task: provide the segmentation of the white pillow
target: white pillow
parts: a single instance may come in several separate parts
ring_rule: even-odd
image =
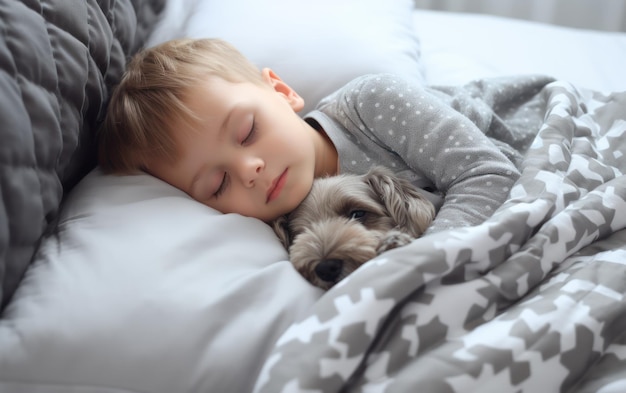
[[[96,169],[74,189],[63,210],[57,234],[45,238],[35,261],[0,321],[0,391],[57,392],[244,392],[252,390],[257,374],[278,336],[313,305],[322,292],[305,281],[288,262],[287,254],[270,228],[262,222],[236,215],[223,215],[190,199],[186,194],[150,176],[104,176]],[[411,0],[276,0],[257,2],[242,0],[169,0],[164,17],[149,44],[184,36],[215,36],[229,40],[260,67],[271,67],[307,100],[305,112],[313,108],[320,99],[359,75],[376,72],[397,73],[420,79],[418,42],[410,20]]]
[[[413,0],[270,0],[260,1],[238,0],[219,1],[213,0],[177,0],[168,2],[164,16],[148,43],[150,46],[172,38],[187,37],[216,37],[224,39],[234,45],[260,68],[270,67],[305,99],[304,114],[313,109],[321,99],[356,77],[370,73],[394,73],[423,81],[419,60],[420,48],[411,17]]]
[[[425,77],[429,84],[440,85],[455,85],[464,84],[474,79],[524,74],[544,74],[573,83],[581,87],[607,92],[626,91],[626,74],[624,70],[626,62],[626,33],[609,32],[577,29],[523,20],[518,20],[488,15],[420,10],[413,10],[414,27],[420,38]]]
[[[148,175],[118,177],[105,176],[96,170],[84,179],[72,193],[63,212],[57,234],[44,240],[38,256],[0,321],[0,391],[57,392],[113,392],[245,392],[251,390],[260,366],[280,334],[318,299],[322,292],[307,283],[292,267],[283,248],[269,226],[257,220],[235,215],[223,215],[189,198],[186,194]]]

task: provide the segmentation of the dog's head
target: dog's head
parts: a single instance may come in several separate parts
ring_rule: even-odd
[[[419,237],[433,220],[435,213],[434,206],[407,181],[397,177],[384,167],[374,167],[366,175],[342,175],[318,179],[314,181],[311,191],[302,203],[292,212],[272,222],[274,230],[289,253],[291,261],[299,272],[314,285],[324,289],[330,288],[365,262],[377,255],[381,242],[391,230],[401,231],[415,238]]]

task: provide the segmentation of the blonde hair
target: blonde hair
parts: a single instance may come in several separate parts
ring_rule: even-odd
[[[194,124],[198,117],[186,106],[184,99],[186,92],[192,87],[212,76],[216,76],[231,82],[242,82],[263,83],[260,70],[230,44],[218,39],[181,39],[169,41],[154,47],[143,50],[132,58],[119,84],[115,89],[111,97],[104,123],[98,135],[98,153],[99,163],[104,172],[125,174],[144,169],[148,160],[163,159],[173,162],[177,157],[177,151],[172,134],[175,124]]]

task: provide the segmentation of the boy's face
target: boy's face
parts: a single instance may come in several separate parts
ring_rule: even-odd
[[[208,77],[206,81],[191,89],[186,97],[185,102],[201,120],[197,129],[181,124],[174,128],[173,134],[180,158],[173,164],[157,160],[148,163],[147,171],[153,175],[188,193],[193,198],[224,213],[235,213],[270,221],[294,209],[305,197],[311,188],[314,177],[325,174],[321,157],[327,152],[329,142],[299,117],[296,113],[304,104],[302,99],[270,70],[264,69],[263,74],[266,86],[249,83],[232,83],[216,77]]]

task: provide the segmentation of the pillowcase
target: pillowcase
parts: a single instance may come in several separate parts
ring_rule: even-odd
[[[57,233],[44,240],[36,262],[31,267],[0,322],[0,391],[52,392],[100,391],[161,392],[251,392],[260,367],[282,332],[309,309],[322,293],[303,279],[288,262],[286,252],[269,226],[258,220],[235,215],[223,215],[193,200],[184,193],[151,176],[105,176],[95,169],[72,192],[63,211]]]
[[[189,0],[185,1],[169,1],[163,18],[157,26],[148,42],[149,46],[174,38],[187,37],[210,37],[221,38],[231,43],[260,68],[270,67],[305,100],[304,114],[313,109],[321,99],[356,77],[370,73],[393,73],[423,81],[420,63],[420,44],[414,29],[411,14],[413,7],[412,0],[383,1],[379,0],[273,0],[259,1],[237,0],[222,1],[206,0]]]

